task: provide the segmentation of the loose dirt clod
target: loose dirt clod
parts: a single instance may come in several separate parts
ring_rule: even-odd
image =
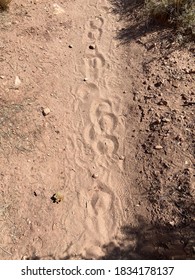
[[[57,203],[57,204],[64,200],[64,195],[63,195],[59,192],[55,193],[51,198],[51,200],[54,202],[52,203]]]

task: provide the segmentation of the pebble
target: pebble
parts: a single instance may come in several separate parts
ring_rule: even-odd
[[[15,77],[15,81],[14,85],[15,89],[18,89],[21,84],[21,81],[18,76]]]
[[[47,107],[48,108],[44,108],[42,112],[44,116],[48,115],[50,113],[50,109]]]
[[[82,80],[86,81],[89,79],[87,78],[85,78]]]
[[[165,122],[170,122],[172,121],[168,118],[163,118],[162,121]]]
[[[94,50],[95,49],[95,45],[89,45],[89,49]]]
[[[157,150],[163,149],[164,148],[160,145],[156,145],[155,148]]]
[[[121,155],[120,157],[119,155],[119,160],[124,160],[125,158],[125,156]]]
[[[94,173],[92,176],[92,178],[96,179],[97,177],[98,179],[98,174]]]
[[[156,104],[161,105],[165,105],[166,106],[168,104],[166,100],[162,99]]]
[[[173,87],[178,88],[179,87],[179,83],[177,81],[173,81],[172,84]]]
[[[59,192],[56,192],[51,198],[53,202],[53,203],[57,203],[57,204],[64,200],[64,195]]]
[[[53,6],[54,10],[54,14],[57,15],[65,13],[65,10],[60,6],[56,3],[54,3]]]
[[[73,45],[69,45],[69,48],[73,48]]]
[[[193,68],[189,70],[189,74],[195,74],[195,68]]]

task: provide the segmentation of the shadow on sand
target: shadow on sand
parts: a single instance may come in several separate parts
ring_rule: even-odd
[[[184,225],[178,225],[174,226],[170,225],[161,225],[160,223],[156,223],[153,225],[149,224],[140,217],[139,218],[139,225],[136,227],[132,227],[128,225],[122,228],[123,238],[119,241],[117,245],[113,242],[106,245],[104,247],[105,256],[101,259],[115,260],[119,259],[126,260],[137,260],[141,259],[152,260],[150,259],[158,260],[163,259],[167,260],[176,259],[195,259],[195,222],[192,223],[186,226]]]
[[[195,259],[195,221],[187,225],[182,225],[182,224],[174,226],[170,224],[166,225],[162,225],[159,223],[152,224],[148,224],[143,218],[139,217],[139,222],[138,226],[134,227],[127,225],[121,228],[122,236],[119,240],[108,243],[110,244],[105,244],[103,247],[104,256],[98,259],[105,260],[175,260],[180,260]],[[46,257],[40,256],[40,257],[34,254],[30,257],[26,259],[30,260],[51,259],[55,259],[55,257],[51,255]],[[65,260],[72,259],[87,259],[81,255],[76,257],[67,254],[61,259]]]

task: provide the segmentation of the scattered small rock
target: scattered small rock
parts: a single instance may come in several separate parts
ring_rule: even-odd
[[[178,88],[179,84],[178,81],[172,81],[172,86],[176,88]]]
[[[54,14],[57,15],[65,13],[65,10],[60,6],[56,3],[54,3],[53,6],[54,10]]]
[[[97,179],[98,178],[98,174],[94,173],[93,175],[92,173],[92,178]]]
[[[83,81],[87,81],[88,79],[89,78],[84,78]]]
[[[70,43],[69,48],[73,48],[73,44],[72,46]]]
[[[146,45],[147,51],[148,51],[156,47],[156,43],[151,43]]]
[[[157,82],[153,85],[156,87],[160,87],[162,84],[162,82],[160,81]]]
[[[162,121],[165,122],[171,122],[171,119],[167,118],[163,118]]]
[[[195,74],[195,68],[189,70],[189,74]]]
[[[182,92],[181,96],[183,100],[188,100],[188,97],[183,93]]]
[[[57,203],[57,204],[62,201],[64,200],[64,196],[59,192],[57,192],[51,197],[51,201],[52,199],[53,203]]]
[[[17,75],[15,78],[15,81],[14,85],[15,89],[18,89],[20,87],[21,83],[21,81]]]
[[[167,106],[166,105],[168,104],[166,100],[162,99],[156,104],[161,105]]]
[[[125,156],[121,155],[120,157],[119,155],[119,160],[124,160],[125,158]]]
[[[163,149],[164,148],[160,145],[156,145],[155,148],[157,150]]]
[[[47,107],[45,108],[44,108],[42,112],[44,116],[48,115],[50,113],[50,109]]]
[[[95,45],[89,45],[89,49],[94,50],[95,49]]]

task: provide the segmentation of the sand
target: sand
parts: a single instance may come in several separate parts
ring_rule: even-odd
[[[146,98],[146,85],[156,83],[153,77],[161,71],[161,82],[166,71],[158,68],[160,64],[154,60],[151,72],[147,75],[143,66],[146,60],[161,54],[155,53],[153,48],[148,52],[148,43],[152,37],[143,36],[142,41],[135,39],[128,41],[117,38],[117,34],[124,26],[124,21],[119,20],[121,15],[112,10],[117,5],[105,0],[44,1],[46,0],[26,1],[15,0],[11,2],[9,10],[0,14],[1,27],[0,81],[1,99],[0,126],[1,130],[0,213],[1,222],[0,239],[0,259],[51,259],[146,258],[175,257],[182,258],[193,251],[191,241],[188,252],[176,245],[171,248],[167,226],[169,222],[175,226],[180,224],[177,212],[173,218],[172,208],[178,208],[166,198],[168,206],[161,209],[158,203],[159,188],[151,190],[152,183],[165,187],[166,175],[161,179],[159,162],[165,155],[166,146],[152,131],[153,139],[148,139],[149,122],[168,112],[178,98],[168,100],[170,108],[166,107],[167,103],[162,101],[160,114],[156,100],[165,98],[159,95],[151,106],[153,96]],[[186,151],[177,158],[172,149],[168,153],[168,163],[174,157],[176,165],[182,162],[175,172],[183,172],[184,157],[187,161],[186,168],[191,168],[193,163],[191,150]],[[156,237],[161,235],[171,252],[168,256]],[[160,233],[156,233],[155,221],[162,221]],[[192,59],[191,52],[182,52],[185,68],[185,57]],[[161,198],[164,204],[164,188],[160,187]],[[153,173],[154,169],[159,180],[154,182]],[[188,82],[189,92],[195,80]],[[149,156],[151,149],[154,154],[152,160]],[[192,194],[195,188],[190,186],[189,187]],[[176,234],[175,227],[170,234]],[[191,116],[192,110],[185,113]],[[155,149],[158,144],[161,148]]]

